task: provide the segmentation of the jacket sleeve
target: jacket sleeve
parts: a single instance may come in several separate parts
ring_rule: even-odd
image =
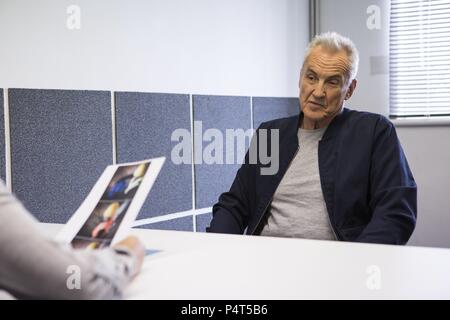
[[[356,241],[361,242],[392,244],[406,244],[410,237],[415,227],[417,215],[417,187],[393,125],[390,121],[383,117],[380,117],[376,125],[374,135],[370,173],[370,198],[369,205],[372,212],[372,217],[369,223],[359,236]]]
[[[249,149],[245,157],[244,162],[238,171],[229,191],[221,194],[218,201],[213,207],[213,217],[209,227],[205,231],[216,233],[243,234],[248,225],[249,215],[251,211],[251,198],[255,195],[250,191],[254,189],[255,178],[254,174],[256,165],[249,154],[257,155],[257,139],[255,138],[263,125],[261,125],[254,135]]]

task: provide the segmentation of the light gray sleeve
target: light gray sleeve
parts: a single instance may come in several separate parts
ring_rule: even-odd
[[[0,291],[4,290],[18,298],[57,299],[116,299],[121,297],[124,289],[134,275],[136,258],[130,254],[119,253],[111,248],[96,250],[74,250],[70,246],[58,244],[46,238],[41,232],[37,222],[14,196],[9,193],[0,180]]]

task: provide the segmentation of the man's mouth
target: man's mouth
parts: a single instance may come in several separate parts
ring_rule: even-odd
[[[320,103],[312,101],[309,101],[309,103],[319,107],[324,107],[324,105]]]

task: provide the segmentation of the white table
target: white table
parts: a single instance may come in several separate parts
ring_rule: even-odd
[[[146,257],[141,274],[134,281],[126,291],[125,297],[131,299],[235,299],[239,300],[252,299],[450,299],[450,249],[365,244],[310,240],[212,234],[172,231],[133,229],[132,233],[140,237],[148,249],[161,250]],[[58,227],[46,225],[48,230]]]

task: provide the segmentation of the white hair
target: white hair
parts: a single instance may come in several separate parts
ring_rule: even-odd
[[[347,53],[349,64],[350,69],[349,80],[355,79],[358,70],[359,60],[359,54],[357,49],[354,43],[350,39],[339,34],[335,32],[327,32],[315,36],[308,46],[306,51],[305,58],[303,64],[304,65],[307,60],[313,49],[319,46],[334,53],[343,50]]]

